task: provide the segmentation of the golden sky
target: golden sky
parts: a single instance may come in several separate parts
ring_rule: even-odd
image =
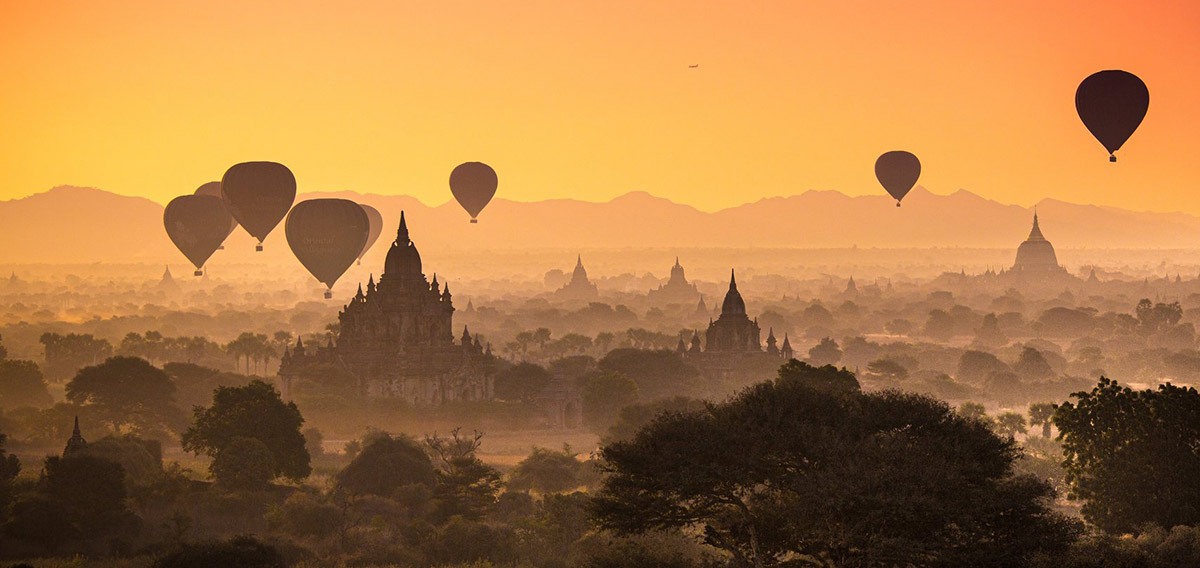
[[[938,194],[965,188],[995,200],[1027,205],[1046,198],[1150,210],[1200,210],[1200,2],[1102,1],[829,1],[745,2],[552,1],[218,2],[0,0],[0,199],[20,197],[62,184],[93,186],[163,202],[216,178],[235,162],[273,159],[291,167],[303,191],[347,189],[388,194],[405,193],[435,205],[450,199],[446,178],[460,161],[486,161],[500,173],[500,196],[522,201],[567,197],[601,201],[637,189],[710,210],[811,189],[833,189],[856,195],[879,192],[872,163],[883,150],[908,149],[924,163],[920,183]],[[1075,116],[1074,89],[1090,73],[1114,67],[1140,75],[1151,91],[1150,113],[1113,164]]]

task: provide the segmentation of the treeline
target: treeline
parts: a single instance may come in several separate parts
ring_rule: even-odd
[[[314,464],[327,459],[296,405],[283,401],[273,387],[260,381],[215,388],[206,404],[195,408],[182,431],[184,449],[211,458],[207,477],[162,464],[161,445],[133,436],[113,436],[44,460],[36,474],[17,476],[23,464],[0,450],[0,553],[11,559],[81,555],[98,559],[118,555],[165,568],[219,558],[228,566],[470,566],[577,567],[982,566],[1011,567],[1190,566],[1200,562],[1200,392],[1170,385],[1137,391],[1105,379],[1061,404],[1035,406],[1029,413],[1048,434],[1057,429],[1065,496],[1083,503],[1081,519],[1058,512],[1059,485],[1027,470],[1018,437],[1024,424],[1004,414],[989,418],[977,404],[955,409],[935,398],[896,390],[865,392],[852,372],[793,360],[779,368],[776,377],[714,404],[675,397],[623,408],[596,455],[582,456],[570,450],[537,449],[506,473],[477,457],[483,434],[459,429],[416,437],[373,431],[352,443],[328,477],[313,478]]]

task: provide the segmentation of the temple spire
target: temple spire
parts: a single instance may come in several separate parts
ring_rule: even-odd
[[[396,243],[403,245],[410,242],[409,232],[407,227],[404,210],[402,210],[400,222],[397,235]]]
[[[730,291],[736,291],[737,288],[736,283],[735,274],[733,269],[731,269]]]
[[[1033,223],[1031,231],[1029,235],[1028,240],[1046,240],[1041,231],[1040,230],[1037,212],[1035,207],[1033,219]]]

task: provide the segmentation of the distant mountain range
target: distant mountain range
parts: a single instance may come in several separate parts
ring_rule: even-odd
[[[369,204],[382,211],[386,223],[380,245],[391,240],[402,209],[406,212],[415,238],[424,251],[543,249],[700,248],[810,248],[867,247],[896,248],[956,247],[1013,248],[1028,235],[1033,210],[1001,203],[961,190],[949,195],[936,195],[920,187],[913,189],[900,209],[886,196],[851,197],[836,191],[808,191],[794,196],[769,198],[711,213],[642,192],[629,193],[600,204],[564,198],[527,203],[495,198],[474,226],[455,202],[430,207],[411,197],[343,192],[302,193],[299,198],[341,197]],[[92,188],[63,186],[21,199],[0,202],[0,263],[178,262],[182,260],[162,230],[162,206],[144,198],[124,196]],[[1179,213],[1140,212],[1045,199],[1036,206],[1044,233],[1058,248],[1200,248],[1200,217]],[[227,243],[227,260],[251,259],[251,239],[239,229]],[[281,224],[267,241],[266,261],[287,252]],[[385,246],[376,246],[370,256],[382,256]]]

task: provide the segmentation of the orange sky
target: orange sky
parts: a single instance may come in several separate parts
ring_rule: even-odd
[[[499,171],[501,195],[519,200],[571,197],[600,201],[635,189],[710,210],[808,189],[835,189],[851,194],[878,192],[872,163],[883,150],[909,149],[923,160],[922,184],[938,194],[965,188],[996,200],[1028,205],[1046,197],[1140,209],[1200,211],[1200,2],[897,1],[685,2],[606,1],[218,2],[69,2],[5,0],[0,12],[0,199],[25,196],[61,184],[87,185],[164,202],[220,175],[233,163],[250,160],[282,161],[294,171],[302,189],[412,194],[430,204],[449,200],[446,178],[456,163],[483,160]],[[1073,90],[1086,75],[1110,67],[1139,74],[1152,92],[1148,117],[1113,163],[1074,115]]]

